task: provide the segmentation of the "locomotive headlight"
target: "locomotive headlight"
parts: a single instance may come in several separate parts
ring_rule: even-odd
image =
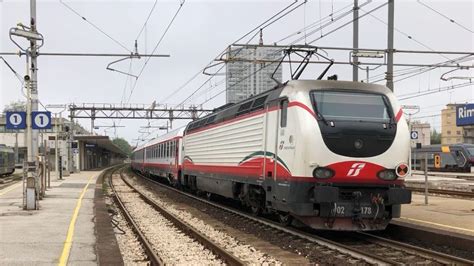
[[[393,180],[397,179],[397,175],[395,171],[391,169],[387,169],[385,170],[379,171],[378,174],[377,174],[380,179],[387,180]]]
[[[357,150],[358,148],[358,150],[363,148],[364,144],[362,140],[361,139],[357,139],[356,141],[355,139],[354,146]]]
[[[334,171],[328,168],[322,167],[317,167],[319,168],[315,168],[313,172],[313,176],[316,178],[325,179],[333,177],[335,173],[334,172]]]

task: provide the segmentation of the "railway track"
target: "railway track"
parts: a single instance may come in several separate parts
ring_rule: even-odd
[[[253,224],[264,230],[270,230],[279,235],[285,235],[291,238],[297,238],[303,241],[319,245],[359,260],[356,264],[360,264],[360,261],[367,264],[410,264],[419,263],[435,265],[444,265],[448,264],[465,265],[473,265],[474,261],[471,261],[411,245],[384,238],[367,233],[356,233],[345,234],[346,239],[328,237],[317,235],[311,232],[290,227],[285,227],[273,221],[260,217],[255,217],[244,212],[215,202],[211,202],[207,200],[174,188],[151,179],[140,175],[147,182],[156,186],[167,189],[189,198],[229,213],[232,219],[238,219],[245,223]]]
[[[225,263],[229,265],[244,265],[244,263],[232,254],[223,249],[218,245],[184,222],[183,222],[173,214],[163,208],[152,199],[130,184],[123,175],[123,168],[112,170],[110,177],[110,185],[114,194],[117,205],[121,210],[142,244],[149,259],[152,265],[163,265],[168,263],[155,251],[155,249],[153,245],[141,228],[133,216],[120,196],[120,192],[116,188],[112,177],[114,173],[118,172],[121,181],[122,181],[134,192],[125,192],[128,193],[135,193],[139,195],[139,198],[148,204],[181,232],[188,236],[199,243],[214,254]]]
[[[0,177],[0,190],[6,188],[15,184],[21,181],[21,176],[17,174],[15,174],[8,176],[4,177]]]
[[[437,189],[430,189],[432,188],[428,189],[428,193],[433,194],[446,195],[450,196],[454,196],[472,199],[473,197],[474,199],[474,192],[464,191],[449,190]],[[414,187],[409,187],[407,188],[414,192],[419,192],[424,193],[424,188]]]

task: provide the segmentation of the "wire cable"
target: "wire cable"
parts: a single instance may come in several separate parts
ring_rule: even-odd
[[[431,7],[427,4],[422,2],[421,0],[417,0],[418,3],[433,11],[434,12],[450,21],[450,22],[455,24],[462,28],[463,29],[470,32],[470,33],[474,33],[474,31],[463,25],[457,22],[453,19],[445,15],[439,11]]]
[[[469,86],[474,86],[474,83],[470,82],[465,82],[467,83],[464,83],[442,87],[432,90],[426,91],[422,93],[410,96],[404,97],[399,97],[399,99],[400,101],[410,99],[419,97],[431,94],[452,90]]]
[[[394,26],[394,30],[399,33],[405,36],[409,39],[428,49],[432,51],[436,51],[434,49],[423,43],[413,38],[413,36],[406,33],[395,27]],[[387,22],[372,14],[369,14],[369,15],[378,21],[388,26],[388,24]],[[450,60],[452,59],[440,53],[438,53],[438,54],[446,59]],[[367,12],[361,8],[359,9],[365,13]]]
[[[179,8],[177,10],[171,20],[168,24],[165,30],[161,36],[159,40],[155,46],[151,53],[151,55],[153,55],[158,47],[161,43],[164,38],[172,25],[174,21],[180,12],[185,2],[185,0],[183,0],[180,4]],[[138,80],[142,74],[144,70],[151,58],[152,57],[148,57],[146,60],[139,73],[137,76],[136,80],[128,98],[128,99],[127,103],[130,102],[132,95],[136,87]]]
[[[137,40],[138,40],[145,28],[155,8],[157,4],[158,0],[155,0],[155,1],[148,15],[146,20],[145,21],[136,38],[134,39]]]
[[[281,10],[264,21],[242,36],[232,43],[235,44],[246,38],[248,36],[253,32],[257,31],[258,35],[259,30],[264,28],[274,23],[280,19],[293,11],[297,8],[306,3],[306,1],[294,8],[289,11],[286,11],[289,9],[299,1],[297,0],[286,6]],[[209,65],[211,65],[214,60],[210,62],[200,70],[176,90],[171,93],[165,97],[163,101],[170,99],[174,95],[183,89],[195,79],[201,73],[207,69]],[[212,76],[209,78],[201,85],[187,98],[180,103],[182,104],[190,98],[207,83],[209,82],[214,75],[210,75]],[[220,53],[219,56],[223,55],[225,53],[226,49]],[[224,65],[218,69],[216,73],[223,69]],[[255,35],[246,43],[248,43],[257,35]]]
[[[108,34],[103,30],[93,23],[80,14],[75,10],[64,2],[62,1],[64,0],[59,0],[60,3],[72,12],[81,18],[86,22],[99,31],[104,35],[127,51],[131,53],[133,52],[129,49],[123,44],[117,40],[112,37],[112,36]]]

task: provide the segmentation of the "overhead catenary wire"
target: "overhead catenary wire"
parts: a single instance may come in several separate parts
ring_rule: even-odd
[[[313,28],[321,25],[324,23],[331,21],[331,15],[329,15],[323,18],[320,12],[320,16],[319,20],[308,25],[303,27],[296,31],[277,41],[276,42],[276,43],[280,43],[292,37],[300,34],[303,33],[307,36],[307,31]],[[333,14],[335,15],[353,6],[353,4],[350,4],[338,10]],[[322,27],[317,27],[316,31],[324,29]],[[349,11],[349,15],[352,11],[352,7]],[[321,8],[319,10],[321,13]],[[370,0],[367,1],[370,2]],[[322,32],[321,35],[323,35]]]
[[[78,16],[94,28],[100,32],[111,40],[118,45],[127,51],[131,53],[132,53],[132,51],[119,41],[114,38],[92,22],[85,17],[83,16],[70,6],[61,0],[59,0],[60,3],[72,12]]]
[[[306,0],[301,4],[291,9],[289,9],[299,1],[297,0],[286,6],[281,10],[267,19],[239,38],[233,42],[234,44],[239,42],[248,36],[253,32],[261,29],[270,25],[274,23],[283,17],[287,15],[305,3],[306,3]],[[213,60],[205,66],[198,72],[194,75],[181,86],[176,90],[171,93],[165,97],[163,101],[168,99],[175,95],[189,84],[201,73],[215,60]],[[182,105],[191,98],[212,79],[215,75],[211,75],[208,79],[194,91],[184,100],[177,106]],[[253,37],[249,39],[247,43],[248,43],[257,35],[253,35]],[[217,72],[223,69],[224,65],[222,65]],[[155,130],[148,135],[150,135],[157,131]],[[225,51],[225,50],[220,53],[221,56]]]
[[[258,25],[248,32],[243,35],[233,42],[233,44],[237,43],[244,39],[252,33],[259,30],[269,24],[274,22],[289,14],[287,11],[294,5],[299,1],[296,0],[291,3]],[[214,59],[195,74],[176,90],[175,90],[163,99],[164,102],[169,99],[183,89],[189,84],[205,70],[210,65],[211,65]],[[195,90],[198,90],[203,87],[213,77],[206,79],[206,81],[200,86]],[[182,104],[197,92],[193,92],[193,93],[180,104]],[[224,50],[218,55],[221,55],[226,51]],[[223,69],[224,66],[221,67],[217,72]],[[300,3],[296,8],[302,5]],[[294,8],[290,12],[296,9]]]
[[[411,35],[402,31],[399,29],[395,27],[394,26],[394,30],[399,33],[405,36],[409,39],[428,49],[428,50],[435,51],[434,49],[427,45],[416,39]],[[370,16],[383,24],[388,26],[388,23],[373,14],[369,14],[369,16]],[[439,55],[446,59],[450,60],[452,59],[448,57],[443,54],[439,53]],[[364,13],[366,12],[364,9],[360,8],[358,9],[364,12]]]
[[[427,95],[456,89],[470,86],[474,86],[474,83],[470,82],[466,82],[464,83],[456,84],[438,88],[427,91],[414,95],[403,97],[401,97],[397,98],[401,101],[405,100],[419,97]]]
[[[255,74],[264,68],[276,63],[272,62],[263,66],[263,67],[259,69],[247,76],[237,82],[234,86],[240,83],[241,82],[245,80],[254,74]],[[310,42],[311,43],[312,43],[331,34],[344,27],[350,24],[351,23],[349,22],[331,31],[327,34],[316,39]],[[211,97],[202,103],[201,104],[201,105],[206,103],[225,92],[225,90],[230,88],[233,87],[233,86],[230,87],[225,89],[221,91],[216,95],[212,97]],[[373,12],[386,5],[386,3],[381,5],[380,5],[368,12]],[[357,19],[353,19],[351,22],[352,22],[363,17],[368,14],[364,14],[366,15],[359,16]],[[185,100],[188,100],[191,96],[195,94],[195,92],[193,92],[193,94]],[[294,41],[292,44],[296,43],[296,42],[302,38],[299,39]],[[197,89],[200,89],[204,86],[202,85]],[[281,49],[276,52],[280,52],[284,49]],[[221,69],[225,66],[224,65],[219,68]],[[315,30],[310,34],[314,34]]]
[[[434,64],[433,66],[425,67],[415,67],[407,69],[405,69],[409,71],[403,72],[403,74],[400,74],[394,75],[399,77],[404,76],[408,76],[395,80],[394,79],[394,83],[414,77],[433,70],[438,68],[444,65],[452,63],[457,63],[457,64],[471,60],[472,55],[467,55]],[[383,78],[381,78],[371,82],[374,83],[380,82],[386,80]],[[376,76],[381,77],[385,74],[381,74]]]
[[[417,2],[427,8],[441,16],[448,20],[452,23],[471,33],[471,34],[474,33],[474,31],[463,25],[459,23],[453,19],[444,14],[428,5],[428,4],[424,3],[420,0],[417,0]]]
[[[158,41],[151,53],[152,55],[155,54],[156,49],[158,48],[164,38],[171,27],[176,18],[180,12],[186,0],[182,0],[184,1],[181,1],[179,6],[172,18],[165,29],[165,30]],[[148,57],[145,62],[138,74],[135,82],[131,90],[130,94],[128,98],[127,103],[130,102],[132,96],[138,82],[138,81],[151,58],[149,57]]]
[[[155,0],[155,1],[145,21],[139,32],[136,37],[135,40],[138,40],[141,35],[143,32],[153,12],[157,4],[158,0]]]

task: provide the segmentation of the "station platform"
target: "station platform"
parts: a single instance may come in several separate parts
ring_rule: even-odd
[[[457,177],[446,175],[432,175],[428,174],[428,188],[433,189],[455,190],[458,191],[467,191],[469,192],[474,191],[474,173],[465,174],[465,179],[461,176]],[[417,187],[424,188],[425,176],[421,174],[414,173],[414,174],[405,178],[405,182],[406,186],[411,187]]]
[[[96,180],[99,175],[100,171],[88,171],[70,175],[62,180],[51,179],[51,189],[47,190],[45,198],[39,201],[40,210],[28,211],[22,209],[22,186],[21,182],[0,190],[0,265],[97,265],[95,224],[94,203]]]
[[[474,200],[444,197],[430,196],[428,198],[428,205],[425,205],[425,197],[421,194],[412,194],[412,204],[402,205],[401,218],[393,220],[431,228],[470,236],[474,236]]]

